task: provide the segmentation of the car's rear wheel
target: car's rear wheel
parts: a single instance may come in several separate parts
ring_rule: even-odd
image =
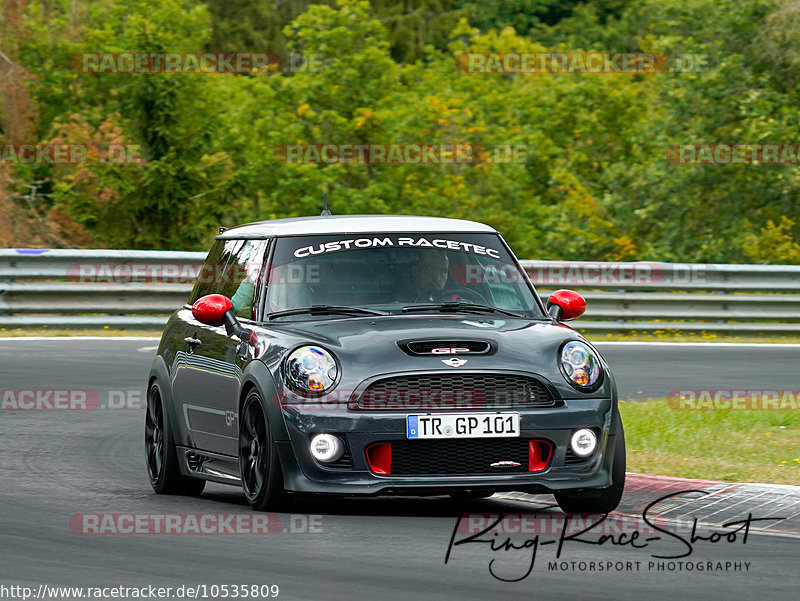
[[[241,413],[239,439],[239,459],[242,487],[249,504],[256,510],[263,511],[276,508],[284,499],[283,477],[267,419],[258,393],[254,389],[248,395],[242,407]]]
[[[200,495],[206,485],[204,480],[183,476],[180,472],[173,436],[160,387],[154,381],[147,390],[147,410],[145,420],[145,447],[147,467],[151,485],[157,494],[168,494]]]
[[[559,506],[566,514],[579,513],[602,514],[609,513],[617,507],[623,494],[625,481],[626,458],[624,432],[621,420],[618,415],[616,434],[614,438],[614,461],[612,467],[612,485],[606,488],[578,493],[560,492],[554,495]]]

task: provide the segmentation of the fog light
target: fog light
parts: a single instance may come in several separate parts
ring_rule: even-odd
[[[310,444],[310,450],[313,457],[317,460],[324,463],[329,463],[335,461],[341,457],[344,451],[344,447],[342,442],[338,437],[328,434],[318,434],[313,437]]]
[[[588,429],[582,429],[577,431],[572,435],[570,444],[572,449],[575,454],[581,457],[585,457],[591,454],[595,450],[597,442],[597,438],[594,432]]]

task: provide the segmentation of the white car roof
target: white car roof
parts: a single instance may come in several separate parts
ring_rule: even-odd
[[[289,236],[321,234],[341,234],[345,235],[376,232],[395,233],[422,233],[426,232],[447,233],[496,233],[496,229],[484,224],[466,220],[434,217],[391,215],[332,215],[269,220],[237,226],[218,235],[216,239],[256,239]]]

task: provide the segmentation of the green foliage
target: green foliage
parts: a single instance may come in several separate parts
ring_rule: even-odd
[[[580,0],[490,0],[483,1],[466,0],[457,0],[454,4],[454,8],[464,8],[470,23],[482,31],[493,29],[500,30],[511,26],[518,34],[525,35],[545,24],[552,25],[571,15],[574,8],[581,4]]]
[[[213,31],[207,47],[215,51],[268,51],[281,54],[286,51],[288,43],[284,28],[313,5],[336,6],[336,0],[293,0],[289,2],[259,2],[251,0],[206,0],[213,17]],[[454,7],[454,0],[372,0],[367,9],[369,18],[373,18],[383,24],[386,30],[393,58],[401,62],[412,62],[421,57],[425,46],[431,44],[439,48],[444,48],[452,29],[467,11]]]
[[[281,54],[286,51],[286,40],[282,29],[301,14],[312,4],[321,4],[334,5],[334,0],[319,0],[315,2],[311,0],[294,0],[287,2],[265,2],[249,0],[209,0],[205,2],[212,17],[212,31],[206,46],[210,51],[235,52],[271,52]]]
[[[800,246],[797,242],[796,226],[795,222],[782,215],[777,224],[770,220],[765,227],[761,228],[759,234],[747,233],[744,238],[743,251],[750,262],[757,263],[800,264]],[[749,226],[749,221],[744,224]]]
[[[554,259],[797,262],[800,182],[797,166],[703,166],[672,164],[665,154],[670,145],[690,143],[796,143],[800,122],[800,10],[796,2],[769,0],[518,0],[477,2],[473,0],[339,0],[284,2],[172,0],[29,0],[23,13],[0,12],[0,48],[15,66],[0,69],[0,145],[24,134],[33,142],[139,145],[145,165],[18,165],[0,172],[1,218],[9,219],[8,199],[19,198],[35,183],[37,195],[13,206],[14,215],[30,206],[32,223],[57,222],[62,243],[123,247],[204,249],[218,225],[319,212],[322,192],[329,192],[335,213],[415,213],[477,219],[499,228],[520,257]],[[549,52],[555,50],[634,51],[675,54],[706,55],[708,69],[654,74],[479,74],[460,71],[455,56],[470,52]],[[85,52],[195,52],[203,50],[302,53],[323,68],[276,74],[88,74],[70,67],[70,58]],[[278,150],[284,144],[470,143],[489,151],[472,165],[285,164]],[[523,144],[528,150],[521,164],[499,164],[491,149]]]

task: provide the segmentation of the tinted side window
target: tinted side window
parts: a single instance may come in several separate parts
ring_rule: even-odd
[[[193,304],[197,300],[203,296],[214,293],[217,285],[215,274],[218,266],[222,260],[223,254],[225,250],[225,245],[223,241],[217,240],[212,246],[201,269],[189,300],[189,304]]]
[[[268,240],[218,240],[212,247],[201,270],[190,298],[190,304],[203,296],[216,293],[221,294],[231,299],[234,305],[234,312],[240,317],[251,319],[255,288],[263,262],[264,252],[268,244]]]
[[[235,253],[227,263],[224,270],[220,287],[217,292],[226,296],[231,299],[235,314],[239,317],[253,320],[253,302],[257,284],[260,280],[259,276],[263,266],[264,254],[268,244],[268,240],[246,240],[236,249]]]

